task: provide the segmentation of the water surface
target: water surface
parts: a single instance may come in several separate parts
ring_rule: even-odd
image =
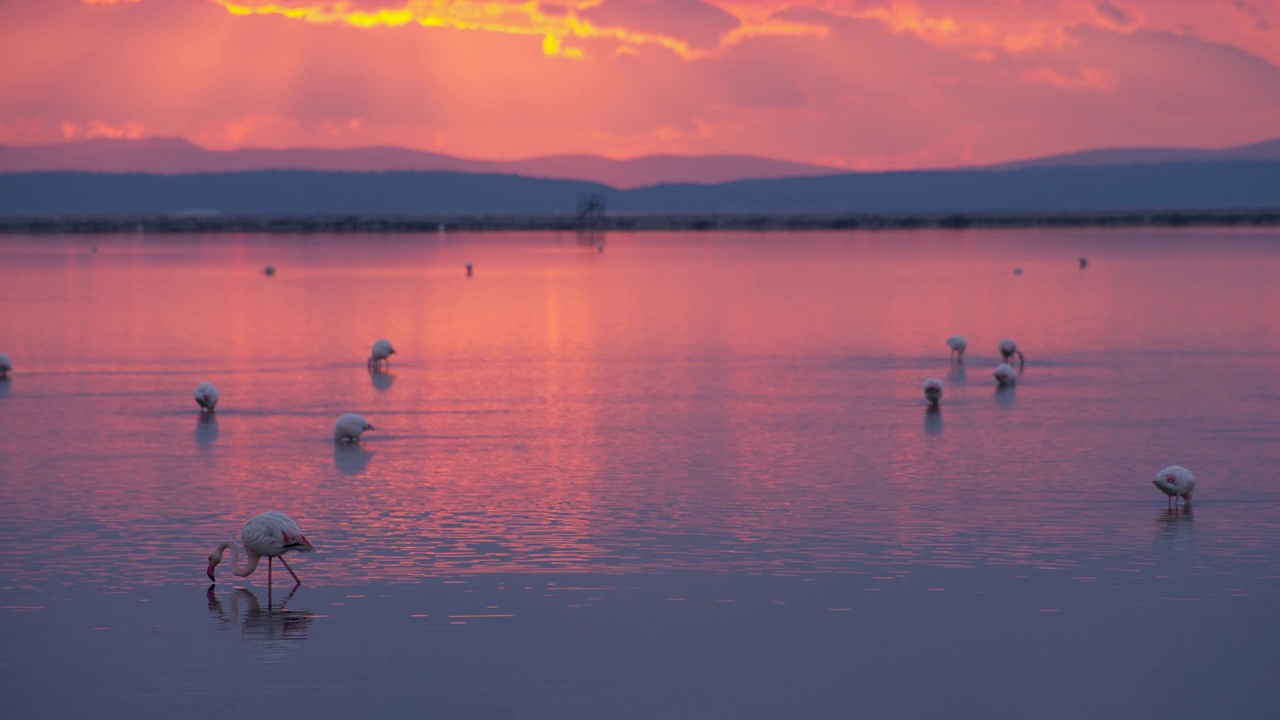
[[[1280,381],[1280,232],[1201,230],[609,235],[602,250],[570,234],[385,236],[11,237],[0,239],[0,345],[17,367],[0,391],[0,714],[22,717],[78,717],[96,713],[202,718],[279,706],[322,718],[377,714],[452,717],[1184,717],[1265,715],[1279,698],[1280,626],[1270,614],[1280,596]],[[224,575],[210,589],[203,558],[260,510],[287,511],[322,551],[291,562],[304,586]],[[1194,510],[1170,513],[1149,478],[1172,462],[1191,468],[1199,479]],[[990,375],[1002,337],[1015,337],[1028,359],[1015,390],[998,391]],[[377,426],[355,447],[334,446],[333,420],[356,411]],[[386,373],[369,373],[364,360],[379,336],[398,348]],[[216,415],[202,418],[191,392],[204,379],[222,391]],[[919,384],[932,375],[947,383],[940,412],[926,409]],[[963,365],[949,364],[944,339],[959,333],[971,342]]]

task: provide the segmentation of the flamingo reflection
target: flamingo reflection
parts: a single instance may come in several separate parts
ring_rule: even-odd
[[[1003,407],[1011,407],[1016,397],[1016,385],[1001,385],[996,388],[994,397],[997,404]]]
[[[1190,506],[1175,506],[1164,509],[1155,515],[1155,521],[1162,532],[1173,532],[1180,523],[1192,524],[1193,518],[1193,512]]]
[[[370,378],[375,391],[380,392],[385,392],[390,390],[395,377],[384,369],[370,367]]]
[[[1192,551],[1195,537],[1194,531],[1192,507],[1180,507],[1174,506],[1157,513],[1154,519],[1157,527],[1157,547],[1163,551],[1179,554]]]
[[[226,612],[222,602],[217,596],[214,585],[210,585],[206,594],[210,616],[226,626],[239,625],[244,637],[271,649],[286,649],[293,646],[293,641],[305,639],[308,626],[317,616],[308,611],[289,610],[285,606],[298,590],[297,585],[278,604],[274,604],[270,588],[268,591],[268,603],[264,609],[255,593],[245,588],[238,588],[230,594],[230,613]]]
[[[210,448],[218,439],[218,423],[217,416],[212,413],[201,413],[197,418],[195,430],[195,437],[198,444],[204,449]]]
[[[930,405],[925,409],[924,420],[924,429],[927,434],[938,435],[942,434],[943,430],[943,419],[940,407],[934,405]]]
[[[343,473],[351,475],[357,475],[363,472],[374,454],[366,450],[358,444],[352,443],[334,443],[334,460],[336,468]]]

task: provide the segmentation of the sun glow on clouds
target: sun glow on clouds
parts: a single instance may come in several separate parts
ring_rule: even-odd
[[[616,42],[611,54],[634,52],[637,47],[652,46],[664,48],[682,59],[693,60],[714,56],[723,48],[739,44],[748,38],[770,35],[825,35],[828,29],[822,25],[783,21],[771,18],[742,18],[748,21],[723,34],[717,47],[708,49],[698,48],[686,39],[669,34],[634,30],[621,25],[600,24],[588,18],[587,13],[606,4],[600,0],[583,0],[548,11],[540,2],[476,2],[472,0],[405,0],[401,6],[364,10],[344,1],[294,5],[213,0],[235,16],[273,15],[320,24],[343,24],[360,28],[399,27],[415,24],[430,28],[448,28],[518,35],[541,36],[543,54],[580,59],[586,54],[582,48],[566,46],[566,41],[603,39]]]
[[[649,154],[754,154],[865,169],[944,166],[999,161],[1106,145],[1230,145],[1266,139],[1280,127],[1280,0],[147,0],[33,0],[11,5],[0,33],[0,89],[0,143],[29,144],[96,137],[180,137],[215,148],[397,145],[490,159],[587,152],[618,158]]]
[[[1085,89],[1101,91],[1109,91],[1115,89],[1117,82],[1114,76],[1105,68],[1084,66],[1080,68],[1078,76],[1074,77],[1066,76],[1051,68],[1045,67],[1030,68],[1022,73],[1019,78],[1025,82],[1045,84],[1064,89]]]
[[[68,140],[106,138],[123,139],[137,139],[143,137],[146,129],[145,124],[138,122],[127,122],[115,124],[99,120],[92,120],[82,123],[66,121],[61,122],[61,130],[64,138]]]

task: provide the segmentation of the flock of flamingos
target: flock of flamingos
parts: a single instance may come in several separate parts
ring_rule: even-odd
[[[216,583],[215,569],[223,561],[224,553],[230,550],[233,573],[240,577],[249,576],[256,570],[262,557],[268,558],[268,586],[272,583],[273,562],[277,557],[298,586],[302,583],[283,556],[289,552],[313,552],[315,548],[292,518],[280,511],[268,511],[251,518],[240,531],[246,560],[240,564],[240,546],[231,539],[219,543],[208,557],[207,576]],[[1167,496],[1171,509],[1181,497],[1183,507],[1189,507],[1195,483],[1195,476],[1183,467],[1172,465],[1159,471],[1152,483]],[[1002,361],[992,373],[999,386],[1010,386],[1016,383],[1017,373],[1009,362],[1016,354],[1021,369],[1026,360],[1013,340],[1007,338],[998,343]],[[335,443],[356,443],[364,431],[375,429],[368,421],[355,413],[345,413],[335,422],[334,439]],[[211,382],[202,382],[195,389],[194,396],[203,413],[214,413],[220,394]],[[371,370],[388,364],[390,356],[396,352],[390,341],[380,338],[373,345],[367,364]],[[927,378],[923,384],[924,395],[929,404],[936,407],[940,402],[944,389],[943,382],[937,378]],[[946,340],[952,362],[962,362],[968,343],[965,337],[956,335]],[[14,367],[8,355],[0,353],[0,379],[6,379]]]

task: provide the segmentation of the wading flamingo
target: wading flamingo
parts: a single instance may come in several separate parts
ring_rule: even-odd
[[[335,432],[334,436],[335,442],[358,442],[362,433],[367,430],[376,429],[362,417],[353,413],[346,413],[338,418],[335,425]]]
[[[1194,476],[1189,470],[1177,465],[1171,465],[1160,471],[1152,482],[1160,490],[1167,495],[1170,509],[1176,505],[1176,498],[1182,497],[1184,507],[1189,507],[1192,501],[1192,495],[1196,480]]]
[[[379,339],[373,344],[370,356],[367,363],[370,367],[377,368],[380,363],[389,365],[389,356],[396,352],[389,340],[385,339]]]
[[[206,381],[199,384],[196,388],[194,394],[195,400],[202,409],[202,412],[214,412],[215,408],[220,396],[215,386],[211,383]]]
[[[13,368],[11,360],[7,354],[0,353],[0,378],[7,378],[8,374]]]
[[[934,406],[938,405],[943,392],[943,382],[937,378],[929,378],[924,381],[923,386],[924,394],[930,405]]]
[[[950,349],[950,353],[951,359],[962,362],[964,353],[967,348],[967,339],[963,336],[956,335],[947,339],[946,344]]]
[[[999,346],[999,350],[1004,361],[1008,363],[1012,356],[1016,354],[1021,365],[1025,365],[1025,360],[1023,354],[1018,348],[1016,342],[1011,339],[1007,338],[1000,341]]]
[[[275,511],[268,511],[250,519],[242,529],[241,536],[247,558],[244,567],[240,566],[239,559],[240,547],[232,540],[222,541],[208,558],[207,574],[211,581],[216,581],[214,570],[222,562],[224,550],[230,549],[233,572],[236,576],[247,577],[255,571],[261,557],[268,557],[268,582],[272,581],[272,559],[278,557],[298,585],[302,583],[282,556],[289,551],[312,552],[316,549],[303,535],[297,524],[288,515]]]
[[[997,366],[992,375],[996,380],[999,386],[1004,387],[1011,386],[1016,383],[1016,373],[1012,367],[1006,363],[1002,363]]]

